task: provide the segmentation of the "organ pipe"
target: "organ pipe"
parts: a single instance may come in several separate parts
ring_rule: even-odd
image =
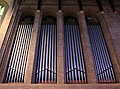
[[[25,73],[26,67],[27,59],[29,48],[31,36],[32,32],[33,24],[25,21],[22,21],[18,26],[18,27],[15,37],[13,46],[9,60],[10,60],[8,66],[7,73],[5,78],[5,82],[7,83],[14,82],[24,82]]]
[[[87,83],[86,74],[84,61],[84,57],[83,52],[81,40],[79,29],[79,28],[78,24],[71,24],[64,22],[66,23],[65,26],[64,30],[65,36],[65,47],[66,63],[66,82],[69,83]]]
[[[88,31],[90,39],[90,41],[91,45],[94,58],[95,67],[98,80],[99,83],[109,83],[114,82],[116,81],[115,76],[113,69],[113,68],[109,54],[106,44],[101,28],[100,24],[97,22],[93,22],[95,23],[88,23]]]
[[[57,38],[56,24],[44,22],[43,20],[44,23],[42,23],[40,38],[39,49],[38,57],[38,61],[36,75],[36,83],[56,83],[57,79],[57,40],[56,36]]]

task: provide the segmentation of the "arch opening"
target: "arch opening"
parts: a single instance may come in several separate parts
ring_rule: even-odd
[[[10,54],[8,66],[5,78],[5,83],[22,83],[24,82],[26,67],[28,53],[30,44],[31,37],[32,31],[33,26],[34,18],[33,16],[26,16],[22,18],[19,22],[16,32],[14,39],[14,41],[12,47],[11,54]]]
[[[88,32],[90,39],[91,46],[92,48],[92,52],[93,54],[95,67],[98,80],[99,83],[109,83],[116,82],[115,76],[111,60],[107,46],[105,40],[102,30],[101,26],[99,21],[93,17],[87,16],[86,15],[86,20],[88,28]]]
[[[82,47],[81,37],[80,33],[79,26],[77,19],[71,16],[68,16],[64,18],[64,24],[65,22],[64,29],[65,48],[66,64],[66,83],[70,84],[73,83],[87,83],[86,72],[84,60],[83,48]]]
[[[36,77],[36,83],[56,83],[57,81],[57,35],[56,22],[56,18],[52,16],[47,16],[43,18],[42,23],[40,35],[39,44],[38,60],[37,64]]]

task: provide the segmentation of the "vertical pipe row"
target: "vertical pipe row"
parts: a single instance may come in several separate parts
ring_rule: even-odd
[[[18,30],[17,30],[13,46],[11,53],[10,60],[8,67],[6,76],[5,80],[6,84],[8,82],[24,82],[25,71],[26,67],[27,58],[29,49],[30,42],[32,30],[32,24],[30,24],[20,23],[18,27]]]
[[[40,41],[39,46],[38,61],[37,69],[36,74],[36,83],[56,83],[57,72],[56,68],[57,66],[56,61],[57,63],[57,59],[56,55],[57,57],[56,49],[57,51],[56,47],[57,43],[56,36],[57,38],[56,28],[56,24],[42,24],[41,31]]]
[[[80,35],[79,28],[77,24],[65,24],[65,30],[64,28],[65,38],[65,47],[66,63],[66,82],[69,83],[85,83],[87,82],[86,77],[85,67],[84,62],[84,58],[82,46],[81,41]]]
[[[115,82],[115,76],[114,74],[112,65],[108,51],[105,41],[104,36],[103,36],[101,28],[99,24],[88,24],[88,31],[90,38],[91,45],[93,53],[95,64],[96,71],[98,79],[99,84],[100,83],[104,83]]]

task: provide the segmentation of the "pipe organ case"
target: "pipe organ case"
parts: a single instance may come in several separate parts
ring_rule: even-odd
[[[51,16],[46,16],[48,17],[44,17],[42,21],[41,31],[40,36],[39,45],[38,60],[37,64],[36,77],[36,83],[56,83],[57,79],[57,35],[56,22],[56,18]]]
[[[91,17],[86,17],[88,28],[89,38],[90,36],[90,41],[91,45],[94,58],[94,60],[96,71],[97,76],[99,84],[100,83],[108,83],[115,82],[115,75],[113,71],[113,67],[111,61],[107,47],[102,31],[100,24],[95,18]]]
[[[64,23],[65,23],[64,27],[65,47],[66,63],[66,82],[69,83],[87,83],[86,74],[84,59],[84,56],[82,46],[80,32],[78,22],[74,17],[68,16],[64,18]]]
[[[7,71],[5,79],[5,83],[16,82],[24,82],[25,73],[26,67],[27,58],[29,49],[30,41],[32,32],[34,17],[30,16],[27,16],[25,17],[21,20],[20,21],[18,25],[18,27],[15,35],[14,42],[12,47],[11,54],[9,58],[9,62]]]

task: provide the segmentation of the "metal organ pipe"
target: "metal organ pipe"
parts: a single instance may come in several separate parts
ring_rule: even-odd
[[[47,23],[46,21],[46,23],[42,23],[41,29],[40,40],[39,45],[38,60],[36,75],[36,83],[56,83],[57,77],[57,40],[56,36],[57,38],[56,24]]]
[[[90,39],[90,41],[91,45],[94,58],[96,71],[98,79],[99,84],[100,83],[104,83],[115,82],[115,76],[114,74],[112,65],[108,51],[105,41],[101,28],[100,24],[98,22],[90,23],[88,21],[88,31]]]
[[[82,46],[81,41],[80,35],[79,28],[78,24],[72,23],[73,24],[69,23],[71,24],[65,22],[64,28],[65,40],[65,47],[66,63],[66,82],[69,83],[87,83],[86,76],[86,74],[84,62],[84,58]]]
[[[57,81],[57,36],[56,25],[54,25],[55,33],[54,31],[55,35],[55,39],[53,40],[55,40],[55,44],[54,53],[55,54],[54,57],[54,83],[58,82]]]
[[[22,21],[18,26],[18,27],[15,37],[13,47],[11,52],[10,59],[8,67],[6,76],[5,81],[6,83],[13,82],[24,82],[25,73],[26,67],[27,58],[29,49],[30,41],[32,32],[33,24],[30,23],[25,21]]]

